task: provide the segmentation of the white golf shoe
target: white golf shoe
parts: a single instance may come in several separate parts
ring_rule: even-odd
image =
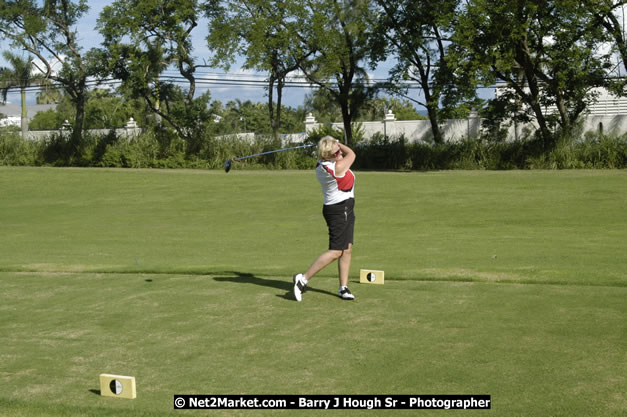
[[[293,277],[294,286],[293,289],[294,295],[296,299],[298,302],[302,301],[302,294],[305,290],[306,284],[305,282],[305,278],[303,274],[295,274]]]
[[[348,288],[349,287],[340,287],[340,288],[338,291],[338,295],[344,300],[353,300],[356,298],[355,297]]]

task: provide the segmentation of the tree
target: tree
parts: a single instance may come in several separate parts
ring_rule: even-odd
[[[360,115],[355,121],[359,122],[370,121],[382,121],[389,110],[394,114],[396,120],[423,120],[426,118],[417,112],[411,100],[402,100],[392,97],[374,97],[365,101],[360,108]],[[319,123],[331,123],[341,120],[341,112],[339,106],[325,90],[318,89],[306,95],[305,100],[305,109],[307,113],[311,112],[316,114],[316,118]]]
[[[300,43],[304,44],[302,49],[316,51],[301,63],[301,69],[309,81],[326,91],[340,106],[344,128],[345,140],[350,147],[353,141],[352,122],[358,117],[361,106],[366,100],[374,95],[375,91],[370,85],[366,69],[368,62],[370,28],[367,23],[370,19],[371,8],[368,0],[313,0],[306,2],[305,11],[298,21]]]
[[[244,131],[270,135],[273,133],[268,116],[267,107],[262,103],[254,103],[250,101],[243,102],[238,99],[227,102],[225,106],[219,101],[213,101],[211,104],[212,115],[219,116],[217,124],[215,122],[215,133],[219,135],[224,135],[243,132]],[[289,132],[302,132],[304,129],[304,111],[300,108],[295,110],[285,106],[282,110],[283,117],[281,122]]]
[[[113,129],[125,126],[131,117],[141,126],[146,126],[146,112],[145,103],[141,100],[129,100],[109,90],[103,89],[95,89],[90,92],[85,111],[85,129]],[[32,118],[31,125],[34,129],[45,130],[53,130],[60,129],[65,120],[71,120],[74,115],[74,109],[67,95],[62,95],[57,99],[55,109],[39,112]]]
[[[217,52],[211,64],[220,65],[228,70],[236,55],[245,57],[243,68],[267,72],[268,112],[273,134],[277,138],[281,124],[282,96],[288,74],[299,69],[301,63],[311,52],[301,49],[295,37],[297,30],[297,16],[302,7],[292,0],[230,0],[224,1],[212,0],[207,3],[206,13],[210,20],[207,42],[210,49]],[[274,90],[278,99],[274,102]]]
[[[417,112],[412,101],[407,99],[403,100],[392,97],[376,97],[369,100],[364,104],[360,121],[381,121],[390,110],[394,115],[396,120],[424,120],[425,116]]]
[[[47,79],[59,85],[71,99],[76,110],[71,141],[74,154],[78,154],[80,150],[88,88],[88,78],[96,74],[88,53],[84,53],[78,42],[76,27],[79,20],[88,10],[87,0],[79,0],[75,2],[69,0],[48,0],[41,2],[30,0],[15,0],[13,1],[3,1],[0,7],[0,38],[8,39],[14,47],[23,49],[37,58],[34,65]],[[61,66],[57,71],[55,65]]]
[[[30,122],[30,127],[34,130],[56,130],[61,128],[65,120],[71,120],[71,117],[74,113],[70,107],[66,107],[65,104],[67,98],[63,97],[54,109],[50,109],[36,113]]]
[[[203,126],[211,119],[207,106],[209,99],[209,92],[196,97],[196,70],[207,65],[197,63],[193,54],[192,32],[198,25],[198,20],[201,12],[197,0],[118,0],[104,8],[99,18],[97,27],[104,38],[104,49],[100,50],[100,56],[105,64],[102,72],[111,74],[122,82],[121,88],[132,97],[139,97],[145,100],[150,109],[169,124],[187,143],[188,154],[197,151],[201,146]],[[179,74],[176,76],[167,76],[163,73],[171,67]]]
[[[305,95],[304,106],[308,113],[315,114],[316,120],[320,123],[334,123],[342,120],[342,113],[338,103],[328,90],[320,89],[315,89]]]
[[[37,94],[36,99],[36,104],[53,104],[57,103],[61,100],[62,96],[62,92],[53,85],[47,83],[43,87]]]
[[[396,63],[390,72],[391,91],[407,98],[426,108],[435,143],[443,143],[443,138],[440,126],[442,119],[450,115],[451,111],[461,100],[474,97],[474,87],[471,83],[454,82],[454,72],[456,68],[448,64],[448,47],[453,29],[454,18],[460,0],[431,0],[418,2],[411,0],[375,0],[381,11],[373,22],[375,34],[372,38],[372,55],[376,61],[383,61],[393,54],[396,58]],[[407,80],[416,81],[420,86],[425,100],[415,99],[405,95],[406,91],[401,85]],[[448,95],[447,100],[443,101],[443,95]]]
[[[590,18],[589,12],[581,7],[581,1],[569,0],[541,1],[537,0],[518,0],[514,2],[503,2],[495,0],[474,0],[469,3],[461,15],[455,34],[456,59],[464,64],[466,70],[477,71],[484,84],[489,85],[498,80],[505,82],[508,93],[497,99],[508,101],[510,105],[524,104],[539,126],[539,133],[545,149],[551,149],[556,143],[558,137],[555,127],[560,126],[562,135],[571,135],[576,120],[594,98],[593,88],[605,84],[609,60],[609,54],[599,52],[599,35],[588,22]],[[499,107],[510,111],[511,106]]]
[[[146,126],[145,105],[141,99],[127,99],[106,89],[95,89],[90,91],[89,100],[86,109],[85,125],[87,129],[111,129],[124,127],[131,117],[141,126]]]
[[[28,119],[26,103],[26,88],[33,85],[39,85],[44,83],[45,79],[42,74],[33,74],[33,60],[32,56],[24,57],[5,51],[3,54],[4,59],[10,64],[10,68],[0,68],[0,93],[2,97],[2,101],[6,102],[8,91],[11,89],[16,88],[20,90],[21,98],[21,126],[22,136],[26,137],[28,130]]]
[[[582,6],[591,13],[592,18],[589,22],[593,28],[603,28],[605,35],[605,40],[613,45],[619,59],[619,70],[615,73],[620,74],[620,67],[622,63],[622,69],[627,70],[627,40],[625,36],[625,29],[621,20],[624,22],[624,7],[627,3],[627,0],[584,0]],[[613,91],[619,95],[624,95],[627,93],[624,89],[626,82],[624,79],[618,79],[614,82],[610,82],[609,86]],[[622,15],[620,20],[618,14],[619,9]]]

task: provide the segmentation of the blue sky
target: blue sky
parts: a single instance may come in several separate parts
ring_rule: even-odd
[[[96,0],[88,1],[90,11],[79,21],[78,28],[80,45],[86,50],[93,47],[98,47],[102,41],[102,37],[95,29],[98,17],[103,8],[112,1]],[[231,87],[219,87],[211,86],[210,90],[212,99],[226,102],[237,99],[244,101],[248,100],[265,103],[267,99],[265,89],[261,87],[245,86]],[[193,31],[194,43],[194,54],[201,62],[203,58],[209,58],[211,54],[206,45],[207,25],[203,20]],[[283,94],[283,104],[292,107],[297,107],[303,104],[305,94],[311,90],[303,88],[285,88]],[[241,60],[229,69],[229,78],[264,80],[264,74],[256,74],[250,71],[241,70]],[[386,78],[388,69],[393,65],[388,62],[383,64],[376,70],[370,73],[371,78]],[[224,69],[203,69],[202,73],[209,77],[214,78],[226,77]],[[20,100],[18,92],[10,92],[7,100],[16,103]],[[9,45],[5,42],[0,41],[0,50],[9,50]],[[420,90],[411,90],[410,94],[415,98],[420,94]],[[28,96],[28,103],[31,104],[35,102],[34,94]],[[199,84],[198,92],[204,92],[205,87]],[[1,56],[0,65],[4,65]],[[419,107],[418,110],[425,110]]]
[[[111,4],[111,1],[97,0],[88,1],[89,11],[79,22],[77,26],[80,46],[86,50],[93,47],[98,47],[101,43],[102,37],[95,28],[100,13],[105,6]],[[267,101],[266,90],[262,87],[253,86],[229,87],[213,87],[209,88],[213,100],[220,100],[224,103],[237,99],[244,101],[248,100],[265,103]],[[211,56],[211,52],[207,48],[205,38],[207,34],[207,25],[204,20],[193,30],[194,44],[194,54],[200,61]],[[304,88],[286,88],[283,92],[283,104],[288,106],[295,107],[302,105],[306,93],[311,90]],[[241,69],[242,61],[241,59],[228,70],[229,78],[264,80],[264,74],[255,73],[251,71],[245,71]],[[218,68],[213,69],[203,69],[202,73],[209,77],[214,78],[226,77],[225,70]],[[388,74],[385,69],[390,67],[383,64],[382,69],[372,72],[371,77],[383,78]],[[18,91],[10,91],[7,100],[16,103],[20,100]],[[9,50],[9,44],[5,41],[0,41],[0,50]],[[30,105],[35,102],[34,94],[30,94],[27,100]],[[200,85],[197,90],[202,93],[207,88]],[[0,66],[5,64],[0,56]]]
[[[100,46],[102,37],[95,28],[100,13],[105,6],[111,4],[111,1],[93,0],[88,2],[89,6],[89,11],[79,22],[77,26],[79,37],[79,44],[84,50]],[[227,102],[236,99],[244,101],[249,100],[256,102],[263,102],[267,100],[264,88],[256,87],[211,87],[211,99]],[[194,41],[194,55],[200,59],[212,56],[206,45],[207,26],[206,22],[202,22],[193,30]],[[283,104],[295,107],[302,105],[306,90],[299,88],[293,88],[284,90]],[[249,71],[244,72],[240,68],[241,62],[230,67],[229,74],[234,74],[238,77],[249,79],[254,78],[255,80],[264,79],[263,74],[255,74]],[[202,69],[203,73],[214,78],[226,76],[224,69]],[[19,92],[9,92],[7,100],[11,102],[19,102]],[[9,50],[9,44],[5,41],[0,41],[0,50]],[[28,95],[28,104],[34,103],[34,95]],[[200,85],[197,90],[202,93],[206,89]],[[0,66],[5,64],[0,56]]]

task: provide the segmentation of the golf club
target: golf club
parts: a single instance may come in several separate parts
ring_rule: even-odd
[[[259,153],[227,160],[224,165],[225,172],[228,173],[231,168],[232,162],[259,156],[273,153],[296,149],[306,148],[314,146],[313,144],[308,144],[292,147],[284,148],[276,150]]]

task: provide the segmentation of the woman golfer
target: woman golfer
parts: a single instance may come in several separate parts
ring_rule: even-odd
[[[301,301],[303,292],[309,280],[318,272],[334,261],[338,259],[339,285],[338,295],[345,300],[354,300],[354,296],[347,287],[351,260],[355,216],[353,211],[354,205],[354,195],[355,177],[350,168],[355,160],[356,156],[352,149],[329,136],[325,136],[318,142],[318,151],[319,159],[316,169],[316,176],[321,185],[324,198],[323,215],[327,223],[329,234],[329,249],[318,257],[305,272],[294,275],[294,295],[297,301]]]

